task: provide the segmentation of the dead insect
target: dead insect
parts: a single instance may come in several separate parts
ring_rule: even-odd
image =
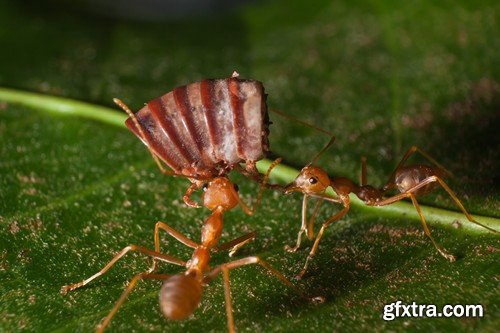
[[[166,175],[187,177],[192,183],[183,197],[186,204],[192,207],[199,207],[197,203],[190,200],[190,195],[204,183],[216,177],[223,176],[234,168],[254,180],[261,181],[262,177],[256,168],[256,161],[262,159],[269,149],[268,137],[269,125],[266,97],[262,83],[258,81],[240,79],[235,71],[231,77],[224,79],[209,79],[179,87],[149,102],[135,114],[120,100],[115,98],[114,102],[122,108],[129,116],[125,124],[148,148],[161,171]],[[171,171],[164,168],[159,160],[167,164]],[[242,162],[247,163],[245,168],[239,167]]]
[[[321,154],[333,144],[335,139],[333,136],[330,141],[310,163],[304,167],[294,181],[285,187],[285,194],[300,192],[304,194],[302,209],[302,222],[295,246],[286,246],[287,251],[294,252],[300,247],[302,235],[305,231],[310,240],[314,237],[313,223],[323,200],[342,204],[343,208],[324,222],[319,231],[302,270],[297,277],[301,278],[305,273],[309,263],[315,255],[321,238],[326,228],[332,223],[342,218],[348,211],[350,207],[349,193],[353,193],[366,204],[372,206],[385,206],[406,198],[410,198],[419,215],[424,231],[440,254],[451,262],[455,261],[455,257],[447,252],[432,236],[428,227],[422,211],[417,201],[417,197],[427,194],[439,184],[447,192],[466,217],[470,221],[492,232],[497,231],[476,221],[467,211],[455,194],[443,180],[444,175],[451,175],[447,170],[425,152],[414,146],[408,150],[385,185],[380,189],[367,185],[366,176],[366,161],[362,157],[361,185],[358,185],[346,177],[332,178],[321,168],[311,165]],[[405,165],[408,158],[417,151],[426,158],[433,166],[421,164]],[[315,197],[319,199],[315,205],[311,219],[306,218],[308,197]],[[337,198],[331,197],[324,192],[330,186],[336,194]],[[400,193],[390,197],[384,197],[386,193],[393,189],[397,189]]]
[[[266,262],[258,257],[252,256],[232,261],[210,269],[209,264],[211,252],[231,249],[231,254],[256,236],[254,232],[250,233],[218,246],[218,241],[222,233],[224,212],[240,205],[247,214],[251,215],[260,200],[264,186],[270,171],[279,161],[278,159],[270,168],[264,179],[253,210],[246,206],[240,199],[235,186],[227,177],[217,177],[209,181],[204,187],[202,198],[203,205],[212,211],[211,215],[205,220],[201,230],[201,242],[197,243],[165,223],[157,222],[154,233],[155,251],[136,245],[130,245],[121,250],[104,268],[92,276],[78,283],[63,286],[60,292],[64,293],[84,286],[96,278],[104,274],[122,257],[130,251],[137,251],[153,258],[153,264],[148,271],[135,275],[110,312],[96,330],[101,333],[109,323],[129,294],[140,280],[151,279],[164,281],[160,291],[160,307],[165,317],[171,320],[183,320],[189,317],[198,307],[202,297],[203,287],[215,278],[222,272],[224,284],[226,306],[227,322],[229,332],[235,332],[233,316],[229,277],[229,270],[251,264],[257,264],[264,268],[290,287],[296,290],[301,296],[309,301],[322,302],[322,297],[310,298],[306,296],[282,274]],[[183,244],[193,249],[193,254],[188,262],[160,252],[160,243],[159,232],[160,228]],[[155,273],[157,260],[187,267],[185,272],[173,275]]]

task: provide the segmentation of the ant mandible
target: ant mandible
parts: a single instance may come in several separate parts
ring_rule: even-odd
[[[492,232],[497,233],[497,231],[476,221],[467,211],[456,195],[447,184],[443,181],[443,177],[452,174],[425,152],[416,146],[412,146],[403,157],[385,185],[380,190],[366,183],[366,159],[362,158],[361,186],[344,177],[330,178],[324,169],[312,165],[319,157],[323,153],[333,144],[336,137],[332,137],[328,143],[309,164],[304,167],[294,181],[285,187],[285,194],[300,192],[304,194],[302,209],[302,222],[295,247],[286,246],[286,251],[295,252],[300,246],[304,231],[310,240],[314,237],[313,223],[323,200],[342,204],[343,208],[324,222],[317,235],[303,268],[296,278],[303,277],[311,260],[317,251],[319,243],[326,228],[332,223],[342,218],[349,211],[350,205],[349,193],[353,193],[368,206],[382,206],[389,205],[406,198],[410,199],[420,218],[425,234],[429,237],[437,251],[445,258],[451,262],[456,260],[455,256],[449,253],[434,239],[428,227],[422,210],[416,198],[425,195],[439,185],[447,192],[469,221],[478,225]],[[434,166],[422,164],[405,165],[409,157],[417,151]],[[319,199],[314,208],[311,218],[307,222],[307,203],[309,197],[315,197]],[[325,193],[330,186],[336,194],[338,198],[330,197]],[[385,194],[394,188],[400,193],[386,198]]]
[[[130,293],[139,281],[148,279],[164,281],[160,292],[160,307],[165,317],[171,320],[183,320],[190,316],[197,308],[201,300],[203,287],[218,276],[222,272],[224,285],[228,332],[235,332],[229,276],[229,270],[251,264],[257,264],[264,268],[288,286],[296,290],[300,296],[309,301],[322,302],[322,297],[309,298],[280,272],[263,260],[256,256],[251,256],[219,265],[213,269],[209,268],[210,255],[212,251],[219,251],[231,249],[231,254],[256,236],[253,232],[223,244],[218,245],[223,226],[223,214],[239,205],[247,215],[252,215],[261,198],[268,176],[272,168],[279,163],[279,159],[273,163],[264,177],[255,205],[251,210],[239,197],[236,186],[226,177],[217,177],[207,183],[204,187],[202,198],[203,205],[213,213],[205,220],[201,230],[201,242],[198,243],[163,222],[156,222],[154,234],[155,251],[136,245],[129,245],[116,254],[108,264],[96,274],[78,283],[63,286],[61,290],[63,294],[84,286],[96,278],[104,274],[121,258],[130,251],[137,251],[153,258],[153,264],[148,271],[135,275],[110,312],[97,328],[97,332],[102,332],[109,324],[111,320]],[[172,256],[161,253],[159,233],[160,228],[165,231],[174,238],[183,244],[193,249],[193,254],[187,262]],[[157,260],[187,267],[185,272],[173,275],[155,273]]]

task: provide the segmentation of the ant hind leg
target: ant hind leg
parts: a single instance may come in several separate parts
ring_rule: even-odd
[[[414,195],[413,194],[409,194],[409,196],[412,201],[412,202],[418,213],[425,233],[430,239],[437,250],[442,256],[451,262],[457,261],[456,260],[455,256],[452,255],[447,252],[441,245],[437,243],[431,234],[426,222],[422,211]]]
[[[498,231],[480,223],[473,218],[467,211],[456,195],[451,189],[441,178],[437,177],[436,178],[437,182],[442,186],[445,191],[449,194],[452,199],[457,205],[469,221],[486,229],[494,233],[498,233]]]
[[[113,307],[109,313],[104,319],[97,327],[97,332],[100,333],[104,331],[104,330],[109,324],[111,320],[117,312],[120,307],[124,302],[129,294],[140,280],[149,279],[161,280],[165,280],[169,278],[169,275],[163,274],[153,274],[146,272],[138,274],[132,278],[127,287]]]

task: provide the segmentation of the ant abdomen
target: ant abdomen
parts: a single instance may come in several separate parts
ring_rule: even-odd
[[[395,177],[395,184],[400,192],[403,193],[407,192],[426,179],[433,176],[437,176],[440,174],[435,169],[429,166],[420,164],[410,165],[403,167],[396,172]],[[417,190],[417,191],[412,192],[416,195],[424,195],[430,192],[435,187],[436,183],[431,181],[430,183]]]
[[[176,274],[164,281],[163,285],[160,291],[160,307],[165,317],[171,320],[183,320],[190,316],[196,309],[200,303],[202,292],[202,286],[200,282],[192,276],[183,274]]]

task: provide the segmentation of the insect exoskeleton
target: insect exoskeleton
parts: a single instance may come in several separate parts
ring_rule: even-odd
[[[190,316],[196,309],[201,301],[202,291],[202,285],[200,281],[190,275],[180,273],[172,276],[163,282],[163,285],[160,292],[160,307],[165,317],[171,320],[183,320]]]
[[[223,79],[208,79],[178,87],[162,96],[151,100],[140,110],[126,120],[126,126],[148,146],[151,151],[170,167],[173,174],[187,177],[199,187],[204,182],[218,176],[224,175],[241,163],[246,163],[245,174],[256,179],[260,177],[255,166],[256,161],[262,159],[269,150],[268,136],[269,132],[269,120],[263,84],[259,81],[239,79],[236,72],[231,77]]]

